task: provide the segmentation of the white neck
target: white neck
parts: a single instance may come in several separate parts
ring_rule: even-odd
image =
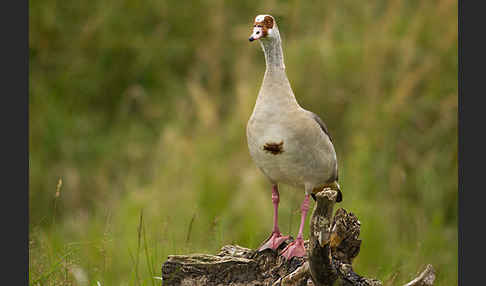
[[[286,74],[280,36],[277,28],[274,26],[272,33],[272,35],[261,39],[260,42],[265,55],[266,65],[266,69],[261,89],[257,99],[257,105],[263,104],[263,106],[272,106],[272,112],[275,112],[275,105],[279,108],[284,108],[290,105],[294,106],[298,105],[292,90]]]
[[[267,71],[278,69],[285,69],[285,65],[284,62],[280,35],[276,24],[272,30],[272,35],[261,39],[260,42],[265,55],[266,65]]]

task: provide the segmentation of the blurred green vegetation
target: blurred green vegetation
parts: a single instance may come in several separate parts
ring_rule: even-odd
[[[245,130],[265,71],[264,57],[259,44],[247,42],[252,22],[257,14],[269,13],[276,17],[281,32],[288,76],[299,103],[324,119],[333,137],[338,156],[344,200],[340,205],[358,216],[362,224],[362,249],[355,263],[357,272],[396,284],[408,281],[429,262],[438,270],[437,285],[457,285],[457,62],[457,0],[432,1],[403,0],[353,1],[224,1],[220,0],[188,1],[161,0],[157,1],[64,1],[30,1],[29,183],[30,239],[29,278],[31,285],[107,285],[159,285],[160,269],[168,254],[199,252],[216,253],[221,245],[233,243],[255,249],[269,234],[272,221],[271,186],[252,162],[247,150]],[[281,231],[296,236],[303,192],[281,186]],[[61,177],[62,184],[57,198],[56,187]]]

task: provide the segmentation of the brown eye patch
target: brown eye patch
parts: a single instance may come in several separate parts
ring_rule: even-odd
[[[264,37],[268,35],[268,29],[272,29],[274,25],[274,23],[273,18],[269,16],[265,16],[262,22],[255,22],[254,27],[261,27],[262,29],[262,36]]]
[[[274,24],[273,18],[269,16],[265,16],[263,22],[265,27],[267,27],[267,29],[272,29]]]

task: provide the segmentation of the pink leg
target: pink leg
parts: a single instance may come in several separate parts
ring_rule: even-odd
[[[266,241],[259,249],[259,251],[269,248],[276,250],[283,242],[289,238],[289,236],[282,236],[279,230],[278,223],[278,210],[279,198],[278,187],[275,183],[272,188],[272,200],[274,207],[274,215],[273,228],[272,232],[270,236]]]
[[[305,223],[306,218],[310,203],[308,194],[306,194],[303,202],[301,206],[301,220],[299,229],[298,234],[295,241],[291,243],[282,251],[282,255],[287,259],[289,259],[295,256],[299,257],[303,257],[306,253],[304,245],[303,236],[303,230]]]

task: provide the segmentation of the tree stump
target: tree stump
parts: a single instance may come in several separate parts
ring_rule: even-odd
[[[162,285],[166,286],[179,285],[226,285],[241,286],[245,285],[258,286],[325,286],[338,285],[349,286],[353,285],[364,286],[383,285],[380,281],[362,276],[354,272],[352,266],[352,261],[359,253],[361,242],[358,238],[360,233],[360,223],[356,216],[340,207],[332,217],[337,192],[331,189],[325,189],[315,195],[316,203],[310,221],[310,239],[304,242],[307,252],[307,257],[294,257],[288,260],[277,254],[293,239],[291,238],[281,245],[277,251],[267,249],[261,252],[236,245],[225,245],[217,255],[200,254],[180,255],[170,255],[162,267]],[[432,286],[435,279],[435,273],[432,265],[427,265],[426,269],[416,278],[404,286]]]

